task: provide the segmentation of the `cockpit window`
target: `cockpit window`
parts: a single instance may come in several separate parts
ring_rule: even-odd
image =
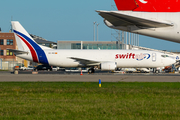
[[[170,57],[167,55],[161,55],[161,57],[165,57],[163,58]]]

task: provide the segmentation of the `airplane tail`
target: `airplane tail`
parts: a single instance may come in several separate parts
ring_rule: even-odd
[[[149,12],[180,12],[180,7],[179,9],[180,3],[180,1],[176,0],[114,0],[118,9],[119,10],[126,11],[124,10],[128,11],[132,11]]]
[[[31,53],[32,57],[32,60],[35,62],[39,63],[48,64],[48,61],[45,53],[43,49],[46,48],[46,49],[50,49],[50,48],[39,46],[41,45],[38,45],[28,33],[18,21],[13,21],[11,22],[13,30],[15,34],[16,40],[18,46],[18,50],[21,51],[27,52]]]
[[[118,10],[129,11],[136,9],[138,7],[135,1],[136,0],[114,0],[116,4]]]

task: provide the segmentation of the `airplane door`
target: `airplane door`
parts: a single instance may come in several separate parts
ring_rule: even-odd
[[[156,60],[156,53],[152,53],[152,61],[155,62]]]

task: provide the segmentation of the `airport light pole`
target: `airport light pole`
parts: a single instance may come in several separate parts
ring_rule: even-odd
[[[94,26],[94,42],[95,40],[95,26],[96,22],[93,22]]]
[[[139,33],[138,35],[138,47],[139,45]]]
[[[133,33],[131,33],[131,44],[133,47]]]
[[[2,69],[2,59],[0,58],[0,69]],[[0,48],[0,55],[1,57],[1,46]]]
[[[128,39],[127,35],[127,31],[126,33],[126,39],[125,48],[127,51],[127,37]]]
[[[138,47],[138,34],[136,34],[136,38],[137,40],[136,43]]]
[[[130,35],[131,33],[129,31],[129,46],[130,44]]]
[[[133,41],[134,39],[133,43],[135,47],[136,38],[135,37],[135,33],[133,33]]]
[[[97,23],[97,42],[98,40],[98,29],[99,23]]]
[[[134,46],[136,46],[136,33],[134,33]]]

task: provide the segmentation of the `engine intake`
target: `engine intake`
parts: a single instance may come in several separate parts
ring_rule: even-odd
[[[100,67],[101,65],[101,69],[102,71],[115,70],[117,67],[117,63],[115,62],[103,62],[105,63],[101,63]]]

